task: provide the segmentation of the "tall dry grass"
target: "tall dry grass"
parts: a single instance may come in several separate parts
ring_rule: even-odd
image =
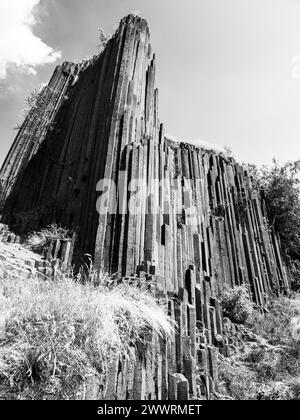
[[[122,285],[111,289],[90,284],[81,284],[71,278],[65,277],[55,281],[23,280],[0,272],[0,398],[43,399],[68,399],[76,397],[77,386],[92,376],[105,377],[109,365],[113,360],[123,357],[133,360],[137,354],[136,348],[147,350],[153,331],[162,337],[167,338],[171,335],[175,326],[166,314],[165,308],[159,303],[154,296],[135,287]]]
[[[48,246],[51,241],[70,239],[72,235],[71,231],[56,224],[52,224],[37,232],[35,231],[30,233],[26,239],[26,246],[31,250],[40,252],[44,247]]]

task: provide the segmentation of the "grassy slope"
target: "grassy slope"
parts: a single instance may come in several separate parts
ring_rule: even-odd
[[[282,298],[271,303],[268,313],[263,316],[255,313],[243,329],[244,333],[244,343],[241,349],[235,348],[231,357],[226,359],[221,357],[219,362],[220,374],[220,381],[219,389],[220,393],[232,399],[283,400],[300,399],[300,298],[298,294],[294,299]]]
[[[75,398],[80,383],[95,375],[101,378],[105,375],[109,362],[115,358],[122,357],[133,359],[136,353],[133,349],[138,346],[146,347],[150,332],[154,329],[160,336],[168,336],[174,327],[164,311],[153,296],[136,288],[122,285],[109,290],[102,286],[95,287],[91,284],[81,284],[69,278],[54,281],[25,280],[0,272],[0,398],[43,399],[66,399]]]

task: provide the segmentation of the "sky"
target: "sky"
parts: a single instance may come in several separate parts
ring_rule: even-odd
[[[102,28],[106,34],[112,33],[123,16],[134,12],[147,19],[150,29],[152,46],[157,58],[157,76],[156,83],[159,90],[159,103],[160,119],[165,125],[167,133],[179,139],[197,144],[212,143],[220,147],[228,146],[239,161],[260,164],[271,164],[272,157],[282,162],[300,159],[300,0],[96,0],[0,0],[0,165],[4,159],[16,134],[15,128],[23,119],[24,100],[34,88],[49,81],[56,65],[66,60],[78,61],[89,58],[97,52],[98,28]]]

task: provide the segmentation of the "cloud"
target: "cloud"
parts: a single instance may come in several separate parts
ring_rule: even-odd
[[[36,74],[36,67],[43,64],[52,63],[61,57],[61,53],[53,50],[50,46],[46,45],[41,39],[33,34],[32,27],[36,24],[36,20],[34,16],[34,7],[40,3],[40,0],[0,0],[0,79],[5,79],[8,65],[14,65],[30,74]]]

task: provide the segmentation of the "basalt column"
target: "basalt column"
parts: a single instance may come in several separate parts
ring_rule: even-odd
[[[133,142],[124,149],[119,176],[121,183],[128,186],[120,201],[115,215],[100,223],[100,227],[107,226],[107,231],[114,233],[104,238],[102,231],[97,239],[96,248],[103,238],[104,261],[110,261],[109,271],[113,273],[118,272],[126,276],[147,274],[154,277],[160,292],[179,294],[181,289],[186,289],[192,301],[195,286],[191,285],[189,270],[193,271],[193,278],[202,288],[207,285],[206,295],[215,299],[226,286],[230,287],[246,283],[253,301],[260,306],[264,306],[266,295],[271,291],[281,293],[289,289],[286,271],[280,255],[280,245],[277,235],[268,225],[264,203],[251,177],[244,168],[232,159],[183,143],[170,141],[163,135],[163,127],[160,127],[158,138],[146,137],[139,142]],[[119,213],[124,209],[128,210],[125,215]],[[103,202],[108,197],[102,196]]]
[[[128,274],[127,265],[132,265],[131,273],[136,272],[136,255],[135,251],[136,241],[135,231],[138,227],[135,215],[128,211],[128,203],[130,202],[131,188],[135,188],[134,182],[146,181],[146,169],[150,151],[143,147],[143,139],[148,139],[152,145],[158,141],[159,124],[157,115],[158,95],[154,86],[155,78],[155,57],[152,53],[149,41],[149,32],[145,21],[138,18],[131,18],[127,23],[127,30],[119,76],[119,81],[116,92],[116,112],[112,119],[108,141],[107,155],[105,164],[103,180],[97,186],[100,193],[105,193],[98,198],[97,207],[100,215],[95,244],[95,263],[96,267],[112,272],[119,272],[119,274]],[[138,217],[141,217],[141,208],[137,206]],[[152,173],[148,177],[152,179]]]
[[[65,93],[76,77],[77,66],[70,63],[66,63],[57,67],[48,85],[43,88],[37,97],[35,104],[29,112],[25,120],[20,128],[15,140],[4,162],[0,172],[1,193],[1,205],[3,205],[7,197],[12,190],[14,186],[18,176],[27,165],[29,161],[37,151],[44,140],[48,130],[53,128],[52,123],[61,104],[65,99]]]
[[[158,142],[159,125],[157,114],[157,92],[154,87],[155,73],[155,57],[152,53],[149,41],[150,36],[147,24],[143,19],[130,15],[122,20],[118,29],[101,54],[82,67],[65,92],[65,99],[59,108],[54,121],[53,128],[47,132],[46,138],[35,155],[31,158],[19,181],[11,193],[5,209],[5,219],[17,230],[24,232],[55,222],[76,230],[77,234],[76,248],[79,254],[89,253],[95,256],[96,267],[112,272],[123,265],[123,252],[120,247],[125,246],[132,221],[128,215],[116,208],[116,212],[122,214],[121,218],[105,209],[99,212],[95,209],[102,195],[106,194],[112,206],[125,206],[127,190],[126,174],[120,176],[120,170],[127,169],[127,160],[131,172],[145,168],[148,160],[152,162],[153,144]],[[138,145],[143,138],[147,144],[151,138],[151,147],[146,146],[142,155],[142,148]],[[125,193],[120,195],[117,188],[120,183],[124,183]],[[119,244],[119,237],[124,237],[124,245]],[[147,176],[152,177],[152,168]]]

